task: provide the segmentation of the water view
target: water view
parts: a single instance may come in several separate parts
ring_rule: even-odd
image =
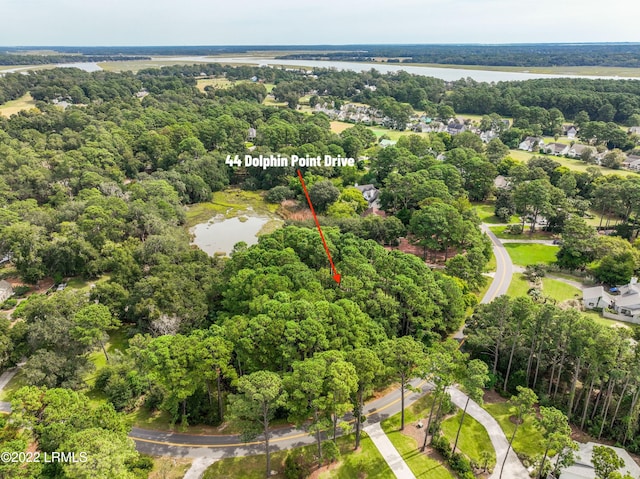
[[[258,242],[257,234],[266,223],[273,219],[266,216],[244,216],[225,219],[218,216],[213,218],[207,222],[199,224],[190,229],[190,233],[194,236],[192,244],[194,244],[211,256],[218,254],[230,254],[236,244],[243,241],[248,245],[252,245]]]
[[[617,79],[621,77],[607,76],[563,75],[553,74],[476,70],[457,68],[446,68],[419,66],[413,66],[406,64],[394,64],[354,62],[307,60],[289,60],[264,57],[219,57],[191,56],[189,57],[175,57],[171,60],[190,62],[232,63],[255,64],[261,66],[271,66],[282,65],[294,67],[333,68],[340,70],[350,70],[358,72],[367,71],[373,69],[383,73],[405,71],[409,73],[433,77],[448,81],[454,81],[463,78],[471,78],[477,81],[485,82],[511,81],[544,78],[578,77],[587,78]],[[167,58],[158,57],[153,59],[167,61]]]

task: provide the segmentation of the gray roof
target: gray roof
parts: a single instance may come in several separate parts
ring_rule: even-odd
[[[604,297],[606,294],[603,287],[601,286],[594,286],[596,287],[586,288],[583,291],[583,297],[585,300],[589,298],[595,298]]]
[[[11,284],[5,280],[0,280],[0,291],[13,291]]]

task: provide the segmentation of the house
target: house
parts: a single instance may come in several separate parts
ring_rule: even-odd
[[[251,128],[248,129],[247,137],[249,141],[252,141],[256,139],[257,133],[256,129],[251,127]]]
[[[577,158],[581,156],[586,150],[590,150],[595,158],[597,152],[595,148],[591,146],[576,143],[572,147],[571,145],[567,154],[567,155],[573,158]]]
[[[574,125],[570,125],[563,128],[565,134],[569,139],[573,139],[576,137],[578,129]]]
[[[364,198],[369,204],[369,208],[376,206],[377,202],[380,192],[373,184],[359,185],[356,184],[355,187],[357,189],[361,192]]]
[[[628,133],[631,134],[640,134],[640,126],[633,126],[628,129]]]
[[[636,171],[640,169],[640,156],[631,154],[626,156],[626,159],[622,162],[622,166],[629,169],[636,170]]]
[[[545,153],[554,155],[558,156],[562,156],[568,153],[570,146],[565,144],[557,143],[551,143],[543,147]]]
[[[611,319],[640,324],[640,286],[636,277],[632,277],[629,284],[612,288],[608,292],[601,286],[583,289],[583,306],[587,309],[603,308],[603,317]]]
[[[0,280],[0,302],[4,302],[7,299],[13,295],[13,290],[11,284],[5,280]]]
[[[562,470],[560,479],[595,479],[596,477],[592,462],[593,446],[601,446],[597,443],[589,442],[587,443],[578,443],[578,449],[575,454],[575,460],[574,464]],[[615,452],[624,462],[624,466],[617,471],[623,474],[627,472],[631,474],[631,477],[640,477],[640,467],[633,459],[626,450],[618,447],[608,446],[612,448]]]
[[[510,185],[507,179],[502,175],[498,175],[494,180],[494,187],[498,189],[509,189]]]
[[[488,143],[493,139],[499,137],[498,133],[493,130],[488,130],[490,131],[485,131],[480,133],[480,138],[483,142],[484,143]]]
[[[544,139],[537,137],[527,137],[519,144],[518,149],[530,152],[536,150],[540,147],[544,146]]]
[[[382,148],[386,148],[386,147],[395,145],[398,142],[386,139],[382,139],[379,144]]]
[[[459,123],[454,122],[450,123],[449,123],[447,127],[447,131],[450,135],[454,136],[463,132],[467,130],[467,128],[463,123]]]

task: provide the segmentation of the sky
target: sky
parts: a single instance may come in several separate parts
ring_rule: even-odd
[[[640,42],[640,30],[637,26],[637,0],[309,0],[0,0],[0,46],[60,45],[69,46],[148,45],[278,45],[420,43],[523,43],[572,42]]]

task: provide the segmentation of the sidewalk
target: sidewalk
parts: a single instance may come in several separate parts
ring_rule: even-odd
[[[389,466],[392,471],[398,479],[416,479],[414,475],[384,432],[379,423],[377,423],[364,427],[363,429],[369,436]]]

